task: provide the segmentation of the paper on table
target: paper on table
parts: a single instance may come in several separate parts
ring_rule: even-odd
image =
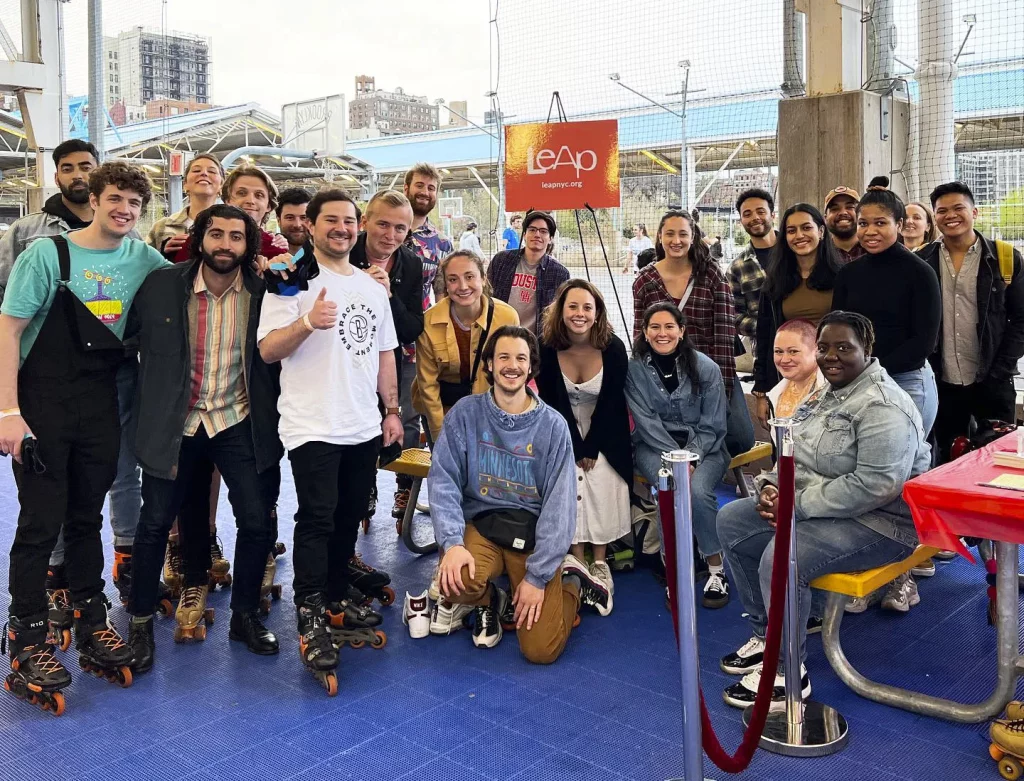
[[[993,487],[1024,491],[1024,475],[1006,473],[1002,473],[987,483],[982,484]]]

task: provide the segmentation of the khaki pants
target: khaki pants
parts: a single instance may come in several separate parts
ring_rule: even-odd
[[[563,652],[579,608],[579,589],[573,584],[563,584],[559,573],[547,583],[540,617],[528,631],[525,625],[516,631],[521,651],[528,661],[539,664],[552,664]],[[450,598],[452,602],[480,606],[489,604],[491,597],[491,582],[504,573],[508,574],[513,594],[525,576],[528,554],[505,549],[485,539],[470,522],[465,529],[464,544],[475,559],[475,578],[469,579],[468,567],[463,567],[462,578],[465,588],[461,595]]]

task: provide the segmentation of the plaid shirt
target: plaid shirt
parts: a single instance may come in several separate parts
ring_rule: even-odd
[[[546,254],[541,259],[537,273],[537,295],[535,328],[531,329],[536,334],[541,334],[543,312],[554,299],[556,291],[561,284],[570,278],[569,271],[550,255]],[[492,287],[494,297],[508,304],[510,298],[513,280],[525,250],[501,251],[494,255],[487,269],[487,277]]]
[[[727,392],[730,398],[736,376],[735,365],[735,343],[736,333],[732,291],[717,263],[712,260],[707,263],[705,273],[695,278],[693,290],[683,309],[686,320],[686,333],[695,349],[711,358],[720,367]],[[633,283],[634,317],[633,340],[640,335],[644,311],[653,304],[668,301],[679,304],[669,293],[655,264],[651,264],[640,271]]]
[[[737,257],[729,267],[728,278],[734,301],[736,330],[740,335],[755,338],[756,328],[758,314],[760,291],[766,276],[765,272],[757,258],[752,246],[748,246],[746,250]]]
[[[441,236],[427,218],[420,227],[410,231],[406,239],[406,245],[415,251],[422,261],[423,271],[423,310],[428,309],[431,305],[431,293],[440,262],[454,250],[451,241]]]

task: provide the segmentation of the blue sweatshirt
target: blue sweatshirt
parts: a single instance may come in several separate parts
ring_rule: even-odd
[[[558,573],[576,530],[575,464],[570,434],[563,416],[530,393],[537,405],[524,413],[513,415],[500,410],[490,392],[464,397],[446,414],[440,436],[434,447],[428,479],[428,491],[435,537],[443,550],[463,543],[466,521],[487,510],[523,509],[537,515],[535,551],[527,558],[526,581],[541,589]]]

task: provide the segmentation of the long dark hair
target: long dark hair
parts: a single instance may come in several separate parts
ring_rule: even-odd
[[[660,239],[660,235],[665,224],[671,218],[682,218],[689,224],[692,234],[691,245],[688,252],[688,256],[693,268],[692,272],[695,277],[704,274],[710,261],[710,251],[703,241],[704,235],[697,222],[691,214],[685,210],[668,210],[661,219],[656,233],[655,246],[657,260],[665,259],[665,252]]]
[[[807,213],[823,233],[817,249],[815,264],[807,281],[808,288],[815,290],[829,290],[833,288],[840,265],[839,255],[820,211],[813,205],[806,203],[798,203],[786,210],[780,222],[780,236],[772,250],[762,290],[772,299],[783,299],[800,286],[802,280],[796,255],[789,246],[786,235],[788,219],[797,212]]]
[[[224,219],[241,220],[245,226],[246,244],[246,251],[242,261],[242,266],[248,266],[254,262],[260,250],[262,241],[261,230],[254,221],[247,213],[236,207],[221,203],[209,207],[198,214],[195,219],[190,233],[189,250],[191,260],[198,260],[202,255],[202,246],[207,231],[214,217]]]
[[[642,360],[654,353],[645,336],[645,331],[654,315],[661,312],[666,312],[673,316],[681,330],[686,328],[686,318],[680,309],[672,302],[664,301],[650,305],[644,312],[640,331],[633,345],[632,351],[634,360]],[[697,364],[696,351],[693,347],[685,330],[677,348],[677,361],[688,378],[694,391],[699,393],[700,385],[699,372]]]

